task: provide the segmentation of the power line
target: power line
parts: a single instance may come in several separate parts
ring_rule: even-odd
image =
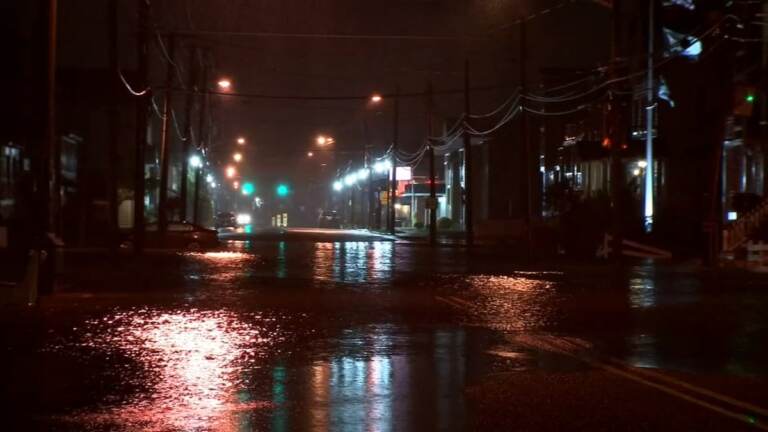
[[[367,34],[343,34],[297,33],[267,32],[240,32],[205,30],[191,30],[179,30],[167,31],[164,33],[190,37],[197,36],[249,37],[266,38],[285,38],[308,39],[327,39],[350,40],[407,40],[430,41],[485,41],[490,38],[487,36],[465,36],[443,35],[398,35],[389,34],[385,35]]]

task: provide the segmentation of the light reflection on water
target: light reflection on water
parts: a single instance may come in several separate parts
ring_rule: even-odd
[[[228,283],[239,280],[245,276],[248,276],[254,265],[260,262],[260,258],[252,254],[232,251],[214,251],[216,252],[193,253],[185,253],[184,256],[188,259],[183,269],[183,273],[187,279],[194,280],[202,280],[213,283]]]
[[[492,276],[480,275],[463,278],[463,283],[468,284],[472,292],[477,298],[475,310],[481,317],[496,327],[507,330],[519,330],[540,328],[550,324],[555,317],[558,296],[553,282],[518,276]]]
[[[651,308],[656,306],[657,296],[655,281],[653,278],[645,277],[641,277],[637,278],[633,278],[629,280],[629,299],[631,307],[636,308]]]
[[[313,270],[313,277],[318,280],[329,280],[356,283],[371,281],[383,281],[392,277],[393,265],[393,242],[337,242],[335,243],[316,243],[314,247]]]
[[[118,313],[90,323],[90,338],[83,343],[91,348],[126,357],[140,366],[141,372],[132,381],[141,390],[116,405],[93,412],[80,413],[75,420],[110,425],[122,430],[166,431],[171,430],[208,430],[231,431],[237,430],[243,413],[270,406],[269,402],[252,400],[242,394],[244,371],[254,367],[259,356],[279,339],[278,332],[255,327],[234,313],[223,311],[156,311],[144,309]],[[129,379],[130,373],[120,379]]]
[[[431,349],[422,357],[397,351],[391,327],[378,327],[368,331],[348,330],[340,342],[340,353],[328,359],[314,362],[308,371],[308,377],[298,385],[310,384],[308,397],[309,415],[296,421],[308,423],[303,429],[319,431],[390,431],[414,428],[416,418],[429,419],[430,425],[434,427],[434,418],[439,418],[439,430],[460,430],[463,413],[461,394],[464,388],[465,370],[465,339],[463,331],[436,330],[425,336],[431,341]]]

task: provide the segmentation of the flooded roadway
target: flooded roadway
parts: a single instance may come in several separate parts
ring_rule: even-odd
[[[98,254],[71,254],[63,288],[30,310],[5,308],[1,321],[4,420],[11,430],[132,431],[198,431],[297,430],[361,431],[420,430],[754,430],[766,420],[768,359],[768,281],[738,274],[704,273],[646,265],[619,272],[596,267],[523,267],[493,250],[435,249],[389,242],[233,242],[220,252],[150,255],[141,259],[125,258],[117,262]],[[690,389],[712,390],[717,397]]]

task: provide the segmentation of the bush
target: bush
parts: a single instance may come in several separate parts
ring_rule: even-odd
[[[453,226],[453,222],[450,218],[444,217],[443,217],[439,219],[437,223],[438,229],[445,230],[449,229]]]
[[[417,229],[422,229],[426,226],[425,225],[423,222],[417,221],[419,222],[415,222],[413,226]]]

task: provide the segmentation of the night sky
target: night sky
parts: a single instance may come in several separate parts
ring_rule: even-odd
[[[519,26],[511,24],[517,17],[557,8],[528,22],[528,73],[531,86],[539,85],[539,69],[550,67],[588,69],[606,61],[608,50],[608,11],[594,3],[553,1],[388,1],[308,0],[265,1],[153,0],[152,5],[152,25],[158,33],[179,32],[176,55],[183,79],[188,80],[189,47],[210,47],[212,88],[218,77],[228,76],[234,83],[233,91],[238,93],[320,97],[365,96],[374,92],[393,93],[398,84],[402,93],[422,93],[430,79],[438,92],[463,87],[463,59],[471,60],[471,86],[476,87],[499,87],[495,90],[472,92],[472,111],[487,112],[506,99],[518,82]],[[237,136],[243,135],[249,140],[244,174],[300,180],[310,170],[324,177],[332,173],[334,164],[329,162],[330,171],[319,173],[317,163],[306,160],[306,152],[313,149],[315,136],[321,133],[336,137],[337,167],[350,157],[358,165],[363,157],[358,153],[368,141],[378,156],[392,141],[392,99],[374,108],[363,100],[341,101],[312,101],[212,97],[217,133],[210,147],[213,163],[223,163],[229,158]],[[60,68],[99,68],[107,65],[107,48],[104,36],[107,32],[105,3],[91,0],[67,0],[61,6]],[[416,150],[426,133],[424,97],[401,98],[400,144],[404,150]],[[128,71],[135,67],[135,38],[136,25],[134,1],[120,2],[121,67]],[[331,39],[310,37],[214,35],[218,32],[240,32],[385,36],[438,36],[450,39],[368,38]],[[436,115],[448,121],[462,112],[462,95],[436,97]],[[151,61],[151,81],[154,86],[162,86],[166,65],[154,34]],[[183,112],[184,96],[179,94],[173,106],[179,115]]]

